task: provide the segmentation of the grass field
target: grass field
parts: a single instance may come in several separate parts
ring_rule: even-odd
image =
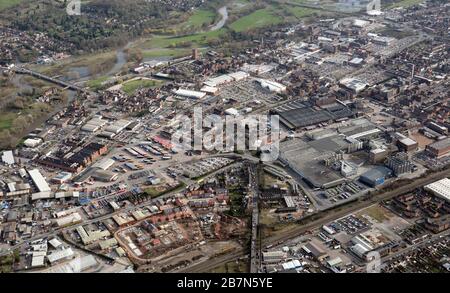
[[[212,11],[208,10],[196,10],[188,19],[187,21],[181,24],[180,25],[181,28],[194,29],[201,28],[206,25],[206,26],[212,24],[215,19],[216,15],[216,13]]]
[[[254,29],[277,24],[284,22],[282,18],[274,14],[273,10],[269,8],[265,8],[257,10],[256,11],[237,20],[230,25],[230,28],[237,32],[242,32]]]
[[[22,0],[0,0],[0,11],[11,7],[16,5],[24,1]]]
[[[107,76],[102,76],[95,79],[87,81],[87,86],[92,89],[95,90],[100,89],[102,87],[102,83],[103,83],[109,79],[109,77]]]
[[[382,222],[388,220],[389,220],[389,211],[382,207],[377,205],[374,205],[360,212],[360,216],[364,214],[369,216],[377,221],[381,223]]]
[[[0,131],[7,129],[9,129],[12,127],[12,123],[15,118],[17,117],[16,114],[12,113],[0,113]]]
[[[144,58],[149,58],[168,57],[175,58],[189,55],[192,51],[188,49],[172,49],[164,48],[162,49],[156,49],[146,50],[142,52]]]
[[[156,86],[160,84],[160,82],[155,80],[147,80],[144,79],[140,80],[134,80],[123,84],[122,89],[125,93],[129,94],[129,95],[134,93],[137,90],[143,88],[147,88]]]
[[[400,0],[402,1],[395,2],[388,6],[388,8],[405,7],[405,8],[411,6],[424,2],[424,0]]]
[[[294,6],[286,5],[285,9],[291,14],[297,18],[302,18],[310,16],[318,12],[318,10],[304,7]]]

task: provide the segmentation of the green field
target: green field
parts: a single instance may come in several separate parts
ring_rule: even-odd
[[[284,21],[282,18],[274,14],[273,10],[269,8],[265,8],[263,9],[259,9],[254,12],[239,19],[231,24],[230,28],[237,32],[241,32],[263,27],[278,24]]]
[[[405,8],[408,7],[424,2],[424,0],[400,0],[402,1],[395,2],[388,6],[388,8],[405,7]]]
[[[122,90],[126,93],[130,95],[132,94],[137,90],[143,88],[148,88],[158,86],[161,82],[154,80],[148,80],[142,79],[144,80],[135,80],[128,82],[127,82],[122,85]]]
[[[10,113],[0,113],[0,131],[7,129],[10,129],[15,118],[16,118],[16,114]]]
[[[297,18],[302,18],[310,16],[318,12],[318,10],[304,7],[294,6],[287,5],[285,8],[288,12]]]
[[[216,13],[212,11],[208,10],[196,10],[189,18],[187,21],[181,24],[181,28],[186,28],[190,29],[201,28],[206,25],[206,26],[212,24],[215,19],[216,15]]]
[[[0,11],[16,5],[24,1],[22,0],[0,0]]]
[[[102,76],[95,79],[87,81],[87,86],[92,89],[95,90],[99,89],[101,88],[103,83],[109,79],[109,77],[107,76]]]
[[[177,58],[189,55],[192,51],[188,49],[150,49],[152,50],[147,50],[142,52],[144,58],[149,58],[168,57]]]

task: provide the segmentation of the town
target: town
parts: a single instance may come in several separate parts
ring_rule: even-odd
[[[310,1],[292,1],[287,7],[314,11],[315,17],[285,23],[279,22],[245,37],[238,34],[236,15],[247,1],[228,1],[218,7],[221,13],[201,27],[200,37],[234,28],[222,45],[216,40],[201,44],[201,37],[172,46],[144,51],[147,58],[132,59],[132,55],[142,55],[141,40],[130,43],[114,52],[86,58],[91,64],[71,63],[78,50],[76,42],[67,42],[36,30],[21,30],[19,25],[0,28],[1,80],[0,117],[0,272],[185,272],[318,273],[367,272],[376,259],[376,272],[450,272],[450,158],[449,31],[450,5],[444,1],[424,1],[408,7],[395,6],[379,11],[344,11],[348,0],[317,7]],[[258,115],[279,117],[280,127],[267,123],[269,133],[280,132],[276,140],[260,136],[257,148],[250,148],[251,136],[245,132],[247,150],[176,148],[172,138],[182,127],[182,116],[193,117],[194,107],[201,107],[203,114],[238,119]],[[203,6],[202,1],[174,1],[160,1],[175,11],[191,11]],[[273,161],[262,160],[267,151],[275,146],[279,154]],[[162,43],[168,40],[161,37],[148,42]],[[201,125],[203,132],[212,131],[209,125]],[[156,25],[156,17],[142,20]],[[20,86],[27,88],[21,93],[14,92]],[[104,69],[111,60],[115,63],[110,69]],[[35,54],[26,56],[24,47]],[[343,10],[333,12],[337,5]]]

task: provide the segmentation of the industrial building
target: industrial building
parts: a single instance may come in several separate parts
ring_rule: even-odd
[[[299,100],[295,100],[274,108],[271,112],[280,116],[280,122],[288,128],[291,129],[295,129],[315,125],[322,123],[327,123],[344,118],[352,117],[354,114],[351,109],[343,105],[336,103],[324,106],[319,109],[305,102]]]
[[[438,158],[450,153],[450,137],[447,137],[447,138],[436,142],[427,146],[426,149],[433,157],[437,157]]]
[[[394,155],[389,157],[388,157],[386,162],[386,166],[392,170],[395,176],[399,176],[406,173],[411,173],[413,169],[414,164],[409,160],[407,155],[405,154],[407,153],[398,153]]]
[[[194,99],[201,99],[205,97],[206,95],[206,93],[205,92],[201,92],[189,90],[183,89],[177,89],[179,90],[174,90],[173,93],[177,95],[177,96]]]
[[[429,192],[436,196],[445,200],[450,203],[450,179],[446,178],[443,179],[435,182],[425,186],[424,189]]]
[[[378,166],[366,172],[360,176],[359,180],[364,183],[371,187],[375,187],[383,184],[387,178],[391,177],[393,172],[388,168],[382,166]]]
[[[7,165],[13,165],[15,162],[14,158],[13,153],[12,151],[4,151],[1,158],[3,163]]]
[[[39,192],[50,192],[51,190],[50,186],[48,184],[45,179],[42,175],[38,169],[28,170],[29,175]]]

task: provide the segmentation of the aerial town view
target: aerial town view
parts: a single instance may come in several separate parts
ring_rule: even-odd
[[[445,0],[0,0],[0,273],[244,273],[275,275],[279,273],[450,273],[450,3]]]

